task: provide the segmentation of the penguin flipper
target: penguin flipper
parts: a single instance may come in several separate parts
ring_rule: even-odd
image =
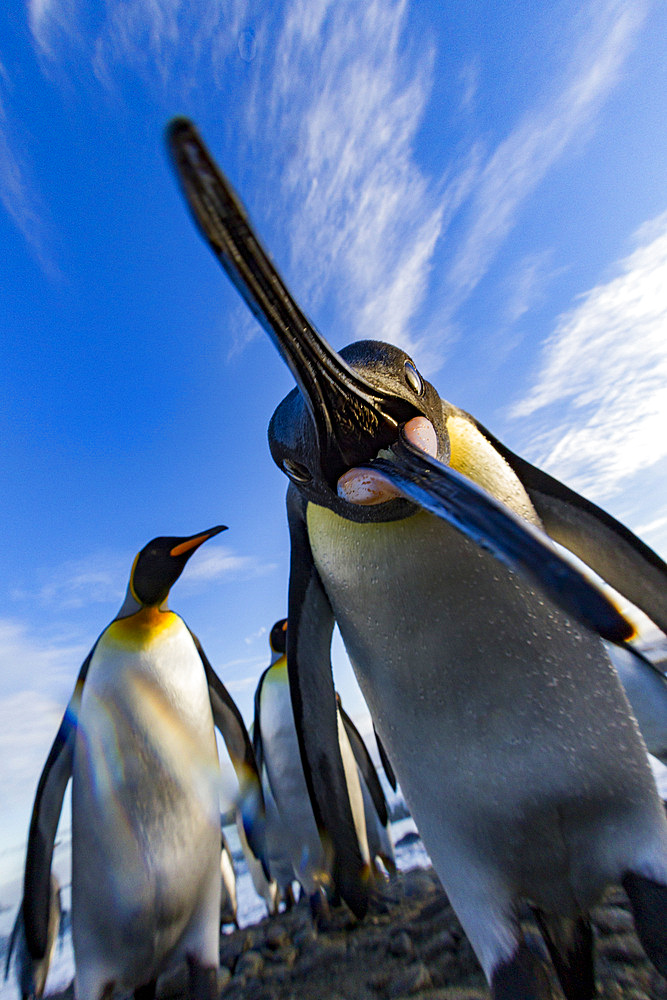
[[[479,424],[477,428],[493,445],[512,468],[528,494],[549,535],[584,561],[610,585],[644,612],[662,631],[667,633],[667,566],[654,551],[622,524],[605,511],[573,490],[512,452]]]
[[[563,990],[566,1000],[591,1000],[596,991],[595,982],[592,927],[588,918],[567,919],[546,913],[533,906],[533,912],[549,952]]]
[[[66,788],[72,774],[77,723],[85,679],[95,649],[96,643],[84,661],[79,673],[73,694],[67,707],[41,774],[34,802],[28,838],[24,877],[23,918],[27,948],[32,959],[39,960],[46,956],[49,912],[51,895],[51,868],[56,835]]]
[[[373,723],[373,730],[379,755],[385,775],[390,786],[395,793],[397,788],[397,780],[383,744]]]
[[[330,655],[334,616],[314,563],[305,521],[305,506],[296,489],[290,486],[287,495],[287,507],[291,546],[287,648],[289,680],[295,723],[306,781],[315,817],[326,855],[330,855],[333,847],[333,874],[335,887],[356,916],[363,917],[368,907],[368,891],[365,878],[366,869],[359,849],[338,740],[336,704]]]
[[[233,699],[211,665],[198,638],[190,632],[205,669],[214,724],[222,735],[240,785],[241,811],[247,841],[253,853],[261,863],[268,877],[268,865],[264,834],[264,802],[260,776],[252,744],[242,717]]]
[[[339,700],[338,705],[340,714],[357,764],[366,783],[382,826],[386,826],[388,817],[386,800],[374,765],[367,748],[355,724],[346,712]]]
[[[258,769],[261,775],[264,759],[264,755],[261,728],[261,693],[265,678],[271,667],[267,667],[260,677],[255,691],[254,702],[254,713],[252,742]]]
[[[501,562],[525,575],[569,615],[611,642],[624,642],[635,634],[634,628],[596,584],[586,578],[572,562],[558,551],[543,532],[523,519],[466,476],[432,458],[414,446],[402,434],[394,450],[394,461],[380,458],[358,468],[368,467],[380,472],[407,496],[425,509],[447,521],[481,547],[488,550]]]

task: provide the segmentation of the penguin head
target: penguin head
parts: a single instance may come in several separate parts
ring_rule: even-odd
[[[130,595],[141,606],[158,607],[164,604],[171,588],[181,574],[188,560],[201,544],[226,529],[226,526],[217,526],[205,531],[186,537],[174,536],[157,537],[142,548],[135,558],[130,577],[128,590]]]
[[[331,509],[348,519],[360,521],[397,519],[415,511],[414,503],[399,497],[398,491],[366,469],[356,474],[354,466],[370,461],[381,451],[384,457],[392,457],[391,448],[402,433],[425,451],[443,462],[449,460],[449,443],[443,416],[443,404],[438,392],[420,373],[411,357],[399,348],[383,342],[369,340],[351,344],[336,355],[330,347],[320,358],[320,367],[311,364],[311,380],[325,387],[323,391],[308,393],[299,388],[292,391],[276,409],[269,426],[269,443],[273,459],[294,485],[307,499]],[[330,434],[325,448],[312,413],[317,407],[337,429],[337,435]],[[376,417],[378,407],[387,413],[385,422]],[[366,398],[371,393],[377,398],[370,406]],[[342,447],[335,447],[336,438],[342,440]],[[333,355],[340,362],[329,365]]]
[[[286,653],[286,646],[287,628],[288,620],[284,618],[275,623],[270,633],[269,640],[270,647],[272,652],[282,655]]]

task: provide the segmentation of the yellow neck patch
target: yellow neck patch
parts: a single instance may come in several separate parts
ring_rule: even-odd
[[[169,611],[161,611],[156,607],[144,607],[135,614],[128,617],[118,619],[111,623],[106,632],[107,640],[126,647],[139,648],[150,644],[170,631],[180,620],[178,616]]]
[[[450,466],[480,486],[497,499],[506,504],[517,514],[540,528],[541,523],[527,494],[519,479],[505,460],[470,420],[460,415],[452,415],[447,418],[446,426],[450,442]]]

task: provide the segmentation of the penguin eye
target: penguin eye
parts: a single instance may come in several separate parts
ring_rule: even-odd
[[[311,474],[306,467],[288,458],[282,459],[282,468],[286,473],[295,483],[304,484],[310,482],[312,478]]]
[[[412,362],[406,361],[404,364],[404,373],[406,381],[409,386],[418,396],[422,395],[424,387],[421,376]]]

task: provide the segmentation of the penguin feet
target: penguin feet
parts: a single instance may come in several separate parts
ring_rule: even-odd
[[[308,896],[311,915],[315,929],[318,931],[325,931],[331,928],[331,913],[329,903],[325,894],[320,888]]]
[[[188,956],[187,960],[188,968],[188,989],[189,1000],[217,1000],[218,994],[218,978],[217,969],[212,966],[205,966],[199,963],[195,958]]]
[[[596,994],[594,969],[592,928],[588,919],[582,916],[576,919],[568,919],[545,913],[533,906],[534,916],[546,944],[564,993],[567,1000],[591,1000]]]
[[[662,976],[667,978],[667,886],[635,872],[627,872],[621,883],[630,901],[634,916],[636,930],[645,952]]]
[[[497,965],[492,974],[490,983],[492,1000],[555,1000],[555,998],[545,964],[541,957],[522,940],[512,958]]]

